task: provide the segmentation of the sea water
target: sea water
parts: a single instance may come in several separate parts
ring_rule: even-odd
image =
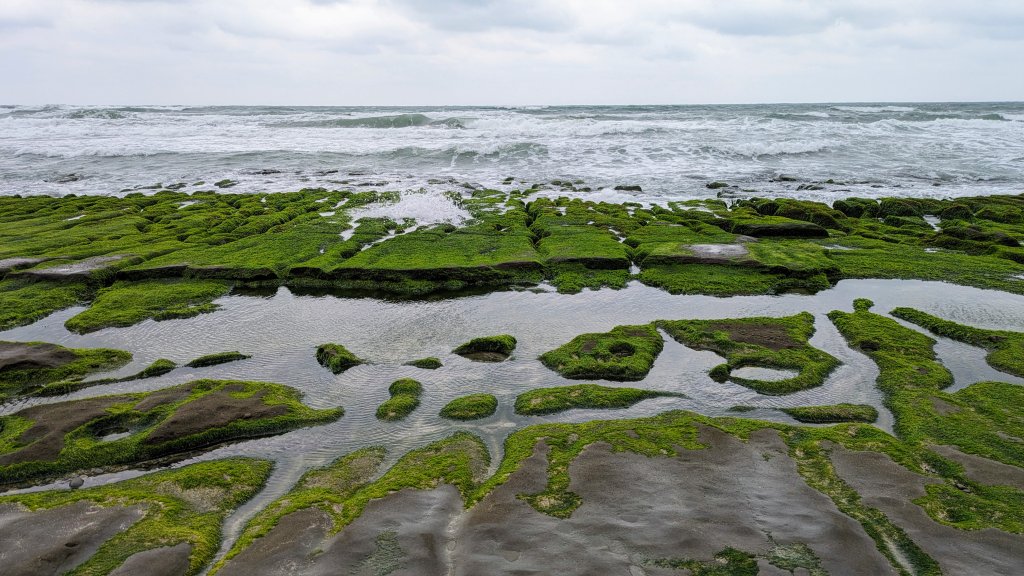
[[[427,195],[419,211],[446,191],[483,187],[514,190],[557,180],[585,183],[546,192],[598,200],[654,202],[718,196],[786,196],[830,201],[850,196],[878,197],[895,195],[941,197],[1024,193],[1024,103],[900,104],[804,104],[676,106],[374,108],[370,107],[0,106],[0,194],[123,194],[172,186],[187,192],[217,188],[214,183],[228,179],[236,182],[230,192],[276,192],[312,188],[398,191],[410,198]],[[714,190],[705,186],[714,180],[729,183],[731,188]],[[640,186],[640,191],[614,190],[621,185]]]

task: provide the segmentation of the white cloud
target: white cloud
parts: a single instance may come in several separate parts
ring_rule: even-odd
[[[28,103],[508,104],[531,103],[651,103],[881,100],[1020,99],[1024,91],[1024,74],[1017,73],[1024,58],[1024,1],[990,0],[983,4],[958,0],[817,0],[395,0],[4,0],[0,5],[0,102]]]

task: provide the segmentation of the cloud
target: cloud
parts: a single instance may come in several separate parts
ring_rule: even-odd
[[[1024,1],[988,0],[983,6],[962,0],[729,0],[335,0],[3,0],[0,5],[0,69],[6,81],[0,87],[0,102],[385,104],[652,103],[928,99],[1013,99],[1024,93],[1024,79],[1009,73],[1024,50]]]

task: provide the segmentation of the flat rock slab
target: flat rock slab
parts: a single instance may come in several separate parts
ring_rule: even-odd
[[[5,576],[44,576],[64,574],[87,560],[110,538],[127,529],[145,514],[139,507],[99,507],[83,500],[66,506],[33,512],[16,505],[0,505],[0,568]]]
[[[108,576],[137,576],[143,574],[147,576],[182,576],[186,574],[190,566],[191,545],[186,542],[173,546],[157,548],[137,553],[129,557],[122,565],[111,572]]]
[[[47,369],[60,367],[73,361],[78,357],[70,350],[53,344],[45,343],[0,342],[0,372],[7,371],[30,369]]]
[[[430,491],[402,490],[369,504],[362,516],[335,536],[326,536],[329,522],[324,512],[309,510],[288,515],[269,533],[226,565],[223,576],[263,573],[308,575],[351,574],[425,575],[430,574],[624,574],[634,576],[680,573],[650,565],[651,559],[684,557],[709,560],[727,545],[753,553],[767,552],[773,545],[768,534],[779,544],[803,543],[811,548],[831,574],[892,574],[896,573],[858,523],[839,512],[829,498],[805,485],[775,432],[755,433],[747,444],[713,429],[703,429],[700,436],[710,449],[684,452],[679,458],[651,458],[629,453],[615,453],[604,443],[588,447],[570,466],[571,487],[584,501],[569,519],[562,520],[539,513],[516,495],[541,491],[546,484],[547,450],[542,444],[512,477],[469,511],[463,511],[461,498],[453,486],[443,485]],[[779,573],[765,563],[765,574]]]
[[[955,447],[943,445],[930,446],[931,450],[962,465],[968,478],[981,484],[992,485],[1010,486],[1024,491],[1024,469],[998,462],[979,456],[962,452]]]
[[[45,261],[45,259],[37,258],[10,258],[0,259],[0,274],[5,274],[11,271],[27,267],[34,266]]]
[[[110,268],[114,265],[136,257],[129,255],[111,255],[109,256],[99,256],[65,264],[60,264],[52,267],[24,270],[21,274],[41,279],[58,280],[85,278],[96,272]]]
[[[877,508],[896,524],[905,530],[910,538],[939,563],[945,574],[985,574],[1000,575],[1020,574],[1024,561],[1024,537],[991,528],[975,531],[964,531],[935,522],[913,500],[927,495],[924,486],[941,481],[914,473],[893,462],[887,455],[873,452],[856,452],[837,446],[832,449],[831,458],[837,473],[859,494],[866,505]]]

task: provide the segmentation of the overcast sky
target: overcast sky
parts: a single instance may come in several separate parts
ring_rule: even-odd
[[[223,0],[0,0],[0,103],[372,105],[706,103],[858,101],[1024,100],[1024,0]]]

